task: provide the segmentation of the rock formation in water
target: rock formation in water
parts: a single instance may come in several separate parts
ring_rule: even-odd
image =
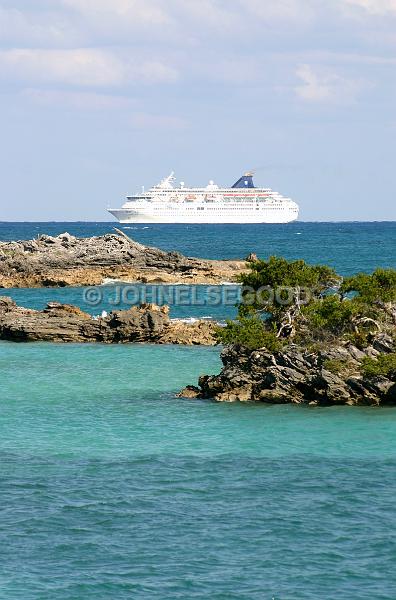
[[[36,239],[27,241],[0,242],[0,287],[6,288],[13,287],[63,286],[76,285],[99,285],[106,279],[114,279],[130,282],[157,283],[216,283],[233,280],[237,274],[244,270],[246,264],[242,261],[222,261],[188,258],[177,252],[167,252],[140,244],[134,241],[120,231],[120,233],[88,238],[77,238],[67,233],[56,236],[42,235]]]
[[[0,339],[21,342],[43,341],[54,342],[91,342],[114,343],[142,342],[162,344],[215,345],[214,333],[215,323],[208,321],[198,321],[190,323],[174,321],[169,318],[168,307],[160,307],[151,304],[143,305],[126,310],[115,311],[104,317],[94,318],[74,306],[50,302],[44,310],[40,311],[19,307],[10,297],[0,297]]]
[[[222,354],[223,368],[219,375],[200,377],[199,387],[189,386],[180,395],[232,402],[292,403],[318,405],[348,404],[353,405],[396,405],[396,270],[379,268],[372,273],[361,273],[343,278],[327,265],[309,265],[302,260],[288,261],[280,257],[271,257],[268,261],[256,260],[249,264],[249,271],[240,278],[245,287],[238,309],[238,319],[229,323],[216,336],[226,345]]]
[[[370,346],[361,351],[355,345],[337,346],[315,352],[310,352],[293,344],[279,352],[270,352],[264,348],[255,350],[250,350],[241,346],[227,346],[220,355],[224,366],[220,374],[200,376],[199,387],[189,386],[180,392],[181,397],[209,399],[227,402],[258,402],[274,404],[294,403],[325,406],[334,405],[396,405],[396,369],[386,376],[382,375],[366,376],[361,368],[365,358],[376,359],[381,356],[393,356],[396,350],[395,340],[387,334],[378,334],[373,340]]]

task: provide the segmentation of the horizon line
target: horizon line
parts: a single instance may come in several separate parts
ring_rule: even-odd
[[[293,221],[289,223],[176,223],[130,223],[137,226],[158,225],[189,225],[187,226],[196,225],[204,226],[213,225],[256,225],[254,226],[263,225],[283,225],[287,226],[295,224],[312,224],[319,223],[323,224],[358,223],[396,223],[396,219],[382,219],[378,220],[319,220]],[[51,224],[58,223],[68,223],[72,224],[76,223],[86,224],[99,223],[108,224],[116,226],[126,225],[117,221],[93,220],[54,220],[41,220],[35,221],[25,220],[21,221],[17,220],[0,220],[0,224],[38,224],[47,223]]]

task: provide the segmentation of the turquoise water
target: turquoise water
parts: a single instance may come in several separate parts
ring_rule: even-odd
[[[266,258],[273,254],[284,256],[289,259],[303,258],[312,263],[330,264],[342,274],[348,275],[361,271],[370,271],[378,267],[396,267],[396,222],[374,223],[297,223],[285,225],[188,225],[143,225],[121,226],[128,235],[145,244],[160,247],[166,250],[177,250],[187,255],[211,258],[243,258],[253,250],[260,256]],[[100,314],[102,310],[108,311],[129,308],[130,304],[122,302],[116,306],[111,302],[116,296],[115,286],[103,286],[102,291],[103,299],[93,307],[86,303],[83,288],[15,290],[7,290],[7,294],[26,307],[41,309],[51,300],[75,304],[91,314]],[[56,235],[66,230],[75,235],[83,236],[100,235],[114,230],[114,223],[0,223],[0,240],[30,239],[41,233]],[[209,294],[206,286],[197,286],[197,302],[171,304],[171,316],[177,318],[212,316],[220,320],[235,316],[235,300],[231,296],[219,305],[208,301]]]
[[[89,314],[98,315],[104,310],[108,312],[121,309],[129,309],[140,300],[155,303],[161,305],[166,304],[170,305],[170,317],[179,319],[208,317],[222,320],[235,317],[237,312],[235,305],[240,295],[240,288],[236,286],[183,286],[132,285],[122,284],[121,286],[111,285],[98,288],[101,298],[99,302],[93,305],[87,302],[85,293],[90,289],[85,287],[14,289],[0,290],[0,295],[7,295],[14,299],[18,305],[40,310],[44,308],[48,302],[54,301],[76,305]],[[120,296],[121,301],[117,302]],[[178,302],[179,297],[182,301]]]
[[[173,394],[201,372],[216,371],[220,365],[216,349],[137,346],[21,345],[0,343],[1,401],[0,442],[0,599],[176,599],[195,598],[240,599],[395,599],[394,559],[396,554],[395,525],[396,465],[395,450],[396,413],[393,409],[311,408],[230,405],[178,399]]]
[[[217,348],[128,345],[118,346],[84,345],[15,344],[2,342],[0,346],[0,600],[182,600],[190,598],[224,600],[395,600],[396,592],[395,558],[396,554],[396,410],[342,407],[320,409],[310,407],[225,404],[175,398],[175,392],[204,373],[219,372],[220,362]],[[396,224],[309,224],[297,223],[278,227],[141,227],[127,232],[144,243],[212,257],[243,256],[256,248],[262,257],[275,253],[333,264],[342,274],[396,264]],[[67,230],[78,235],[92,235],[111,230],[111,224],[0,224],[0,239],[14,239]],[[46,290],[2,290],[26,306],[41,307],[49,300],[73,302],[85,308],[82,288]],[[173,316],[223,315],[233,307],[175,306]],[[103,302],[90,312],[110,308],[111,287],[105,289]]]

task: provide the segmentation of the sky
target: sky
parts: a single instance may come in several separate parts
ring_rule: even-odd
[[[155,184],[173,170],[186,185],[205,186],[211,178],[220,185],[232,185],[245,170],[255,169],[255,185],[270,187],[299,202],[303,221],[396,220],[396,0],[0,0],[0,168],[1,172],[0,221],[87,220],[112,220],[105,208],[121,206],[125,196]]]

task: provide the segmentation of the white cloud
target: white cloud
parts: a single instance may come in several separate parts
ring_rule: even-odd
[[[126,97],[107,94],[102,94],[91,92],[80,92],[60,90],[53,90],[32,88],[28,88],[22,91],[21,96],[37,105],[50,107],[92,111],[103,110],[127,110],[132,108],[136,108],[136,101]]]
[[[343,0],[348,5],[353,6],[364,9],[369,13],[375,15],[387,15],[392,13],[396,14],[396,0]]]
[[[200,27],[208,27],[217,29],[217,35],[221,37],[225,32],[226,34],[231,30],[236,30],[241,29],[244,23],[237,6],[232,6],[231,3],[225,4],[216,0],[170,0],[169,6],[173,12],[174,17],[177,21],[180,29],[191,27],[191,23],[193,24],[199,22]],[[204,28],[201,32],[197,30],[190,31],[186,29],[187,32],[196,36],[207,33]]]
[[[103,50],[81,48],[83,49],[65,50],[17,49],[0,51],[0,77],[10,80],[16,80],[40,82],[55,82],[64,84],[84,86],[117,86],[133,82],[144,83],[157,83],[172,82],[178,79],[177,71],[159,61],[146,61],[118,55]]]
[[[292,33],[315,22],[319,26],[332,20],[338,22],[347,16],[359,17],[364,20],[372,15],[396,15],[396,0],[97,0],[53,0],[46,2],[35,0],[2,0],[0,11],[0,40],[18,47],[24,46],[57,47],[99,46],[113,42],[120,44],[142,42],[154,43],[165,39],[172,45],[188,44],[193,38],[196,43],[205,40],[216,31],[216,38],[222,38],[230,33],[258,37],[264,27],[283,28],[284,24]]]
[[[304,57],[300,59],[309,62],[313,60],[334,64],[336,63],[350,65],[359,65],[368,66],[373,65],[392,66],[396,65],[396,58],[392,56],[384,56],[380,54],[377,55],[361,53],[326,52],[320,51],[321,52],[310,53],[306,53]],[[294,58],[292,54],[290,58]]]
[[[74,47],[82,45],[93,45],[98,46],[111,40],[119,43],[152,37],[161,37],[173,22],[168,10],[164,10],[161,0],[54,0],[42,5],[38,1],[30,2],[26,0],[14,0],[14,6],[3,6],[5,0],[2,0],[0,10],[0,42],[20,47],[30,47],[36,45],[42,47]]]
[[[277,0],[273,1],[259,0],[242,0],[241,5],[242,10],[248,10],[256,17],[265,21],[291,21],[295,24],[310,22],[315,15],[315,10],[313,5],[310,0]]]
[[[116,85],[121,83],[126,79],[125,67],[120,61],[103,51],[90,49],[60,50],[20,49],[0,51],[0,76],[13,79],[47,82],[57,82],[75,85]]]
[[[126,26],[135,28],[139,28],[142,24],[153,25],[163,25],[170,22],[170,18],[168,14],[161,5],[163,3],[153,0],[61,0],[61,4],[67,8],[72,9],[90,21],[91,25],[104,25],[110,27],[116,24],[123,28]]]
[[[168,7],[174,21],[178,23],[179,30],[196,38],[206,37],[208,28],[212,36],[215,30],[216,38],[220,38],[231,33],[246,36],[245,41],[262,33],[263,25],[268,26],[272,24],[279,26],[283,23],[292,24],[294,28],[312,21],[315,15],[314,0],[234,0],[230,1],[222,0],[168,0]]]
[[[69,45],[81,41],[81,37],[64,14],[62,11],[39,11],[23,10],[15,8],[4,8],[0,7],[0,42],[13,44],[17,42],[22,45],[29,44],[38,44],[42,46],[50,45],[57,46]]]
[[[302,84],[295,87],[295,91],[300,98],[309,102],[320,102],[340,104],[348,104],[354,102],[358,93],[363,86],[362,81],[350,80],[330,71],[321,69],[321,72],[315,71],[309,64],[304,64],[299,66],[296,72],[297,77],[302,81]]]
[[[178,116],[158,114],[153,114],[137,110],[139,102],[135,99],[129,98],[125,96],[121,96],[91,92],[72,91],[62,90],[52,90],[36,88],[27,88],[21,92],[20,97],[39,106],[61,109],[92,112],[103,111],[122,111],[125,124],[133,129],[144,130],[156,129],[177,130],[184,129],[187,125],[186,120]]]
[[[161,6],[161,2],[150,0],[60,0],[64,6],[70,7],[87,14],[91,16],[95,13],[105,13],[115,15],[122,18],[128,18],[138,20],[144,19],[150,21],[164,22],[168,19],[166,14]]]
[[[286,28],[293,40],[294,34],[314,24],[319,27],[332,21],[335,25],[349,16],[357,17],[365,22],[373,15],[388,15],[396,13],[396,0],[165,0],[50,0],[44,3],[37,0],[0,0],[0,42],[13,47],[65,48],[92,47],[105,47],[112,43],[120,47],[146,43],[152,47],[167,41],[165,52],[170,52],[172,47],[183,50],[190,46],[215,47],[227,36],[231,44],[241,42],[245,44],[258,39],[266,32],[282,34]],[[352,35],[355,25],[348,19]],[[230,38],[230,34],[244,37]]]

